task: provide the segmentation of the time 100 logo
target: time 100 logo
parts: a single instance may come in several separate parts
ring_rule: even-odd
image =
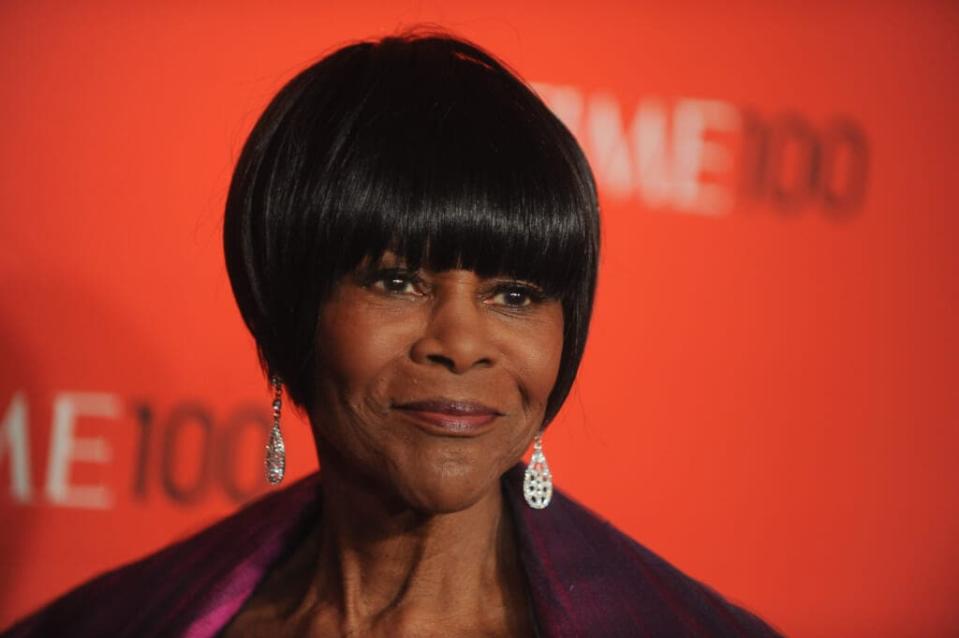
[[[111,393],[57,392],[52,397],[50,428],[44,476],[38,476],[30,450],[41,441],[31,436],[31,409],[24,391],[16,391],[0,414],[0,471],[9,475],[8,492],[13,502],[93,509],[111,509],[117,498],[114,486],[101,483],[78,483],[71,479],[72,469],[76,463],[108,465],[114,461],[114,442],[101,427],[98,435],[82,434],[76,429],[79,419],[114,420],[128,429],[133,424],[132,474],[129,478],[129,494],[136,500],[152,499],[161,495],[176,504],[187,506],[201,503],[215,488],[235,503],[245,502],[268,487],[262,472],[262,454],[272,423],[265,405],[240,405],[226,411],[224,416],[216,419],[212,408],[201,401],[179,401],[162,410],[147,400],[126,401]],[[259,469],[252,478],[251,465]]]

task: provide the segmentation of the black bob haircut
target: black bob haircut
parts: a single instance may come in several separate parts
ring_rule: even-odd
[[[240,312],[255,340],[264,372],[281,377],[294,404],[308,412],[312,406],[315,331],[320,310],[336,282],[366,259],[377,260],[389,248],[413,267],[439,271],[463,267],[484,276],[505,275],[535,283],[563,303],[564,343],[557,380],[547,403],[544,426],[553,419],[569,392],[583,354],[596,284],[599,243],[598,201],[590,168],[576,140],[540,99],[501,62],[475,45],[442,33],[414,32],[342,47],[298,74],[279,91],[253,128],[235,168],[226,205],[224,228],[225,262]]]

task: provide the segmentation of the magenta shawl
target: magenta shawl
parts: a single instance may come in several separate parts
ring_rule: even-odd
[[[503,489],[516,525],[521,558],[528,579],[538,631],[543,637],[671,637],[675,636],[730,637],[779,636],[766,623],[681,572],[557,490],[548,509],[535,511],[524,504],[521,487],[523,467],[519,464],[503,476]],[[314,474],[287,488],[270,494],[198,534],[133,563],[107,573],[75,589],[3,633],[1,638],[54,637],[158,637],[213,638],[228,624],[273,565],[292,549],[321,515],[318,496],[319,474]]]

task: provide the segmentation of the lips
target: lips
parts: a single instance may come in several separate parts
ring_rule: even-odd
[[[497,418],[504,415],[498,410],[478,402],[455,400],[441,398],[394,404],[394,408],[412,420],[420,427],[432,433],[451,436],[475,436],[482,433]]]

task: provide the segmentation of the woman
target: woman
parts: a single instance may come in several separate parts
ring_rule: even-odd
[[[762,621],[684,575],[553,488],[540,437],[569,393],[582,354],[594,295],[598,256],[598,205],[590,171],[577,142],[539,99],[498,61],[473,45],[442,35],[420,34],[346,46],[299,74],[278,94],[257,123],[238,162],[227,203],[224,244],[229,274],[241,313],[257,344],[262,366],[274,383],[276,422],[267,452],[267,476],[280,482],[285,462],[280,422],[282,388],[312,423],[322,472],[273,494],[196,536],[87,584],[14,628],[10,635],[209,636],[399,635],[404,636],[776,636]],[[517,464],[532,443],[535,455],[529,469]]]

